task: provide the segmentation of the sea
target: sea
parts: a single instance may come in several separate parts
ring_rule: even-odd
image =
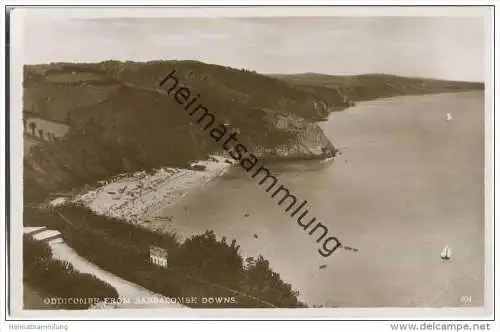
[[[326,258],[318,253],[319,244],[310,236],[244,170],[236,168],[203,189],[189,194],[180,202],[161,210],[161,215],[171,217],[173,221],[167,221],[169,228],[186,237],[211,229],[220,237],[237,240],[242,256],[261,256],[269,260],[271,268],[300,293],[299,298],[310,306],[317,305],[347,308],[372,307],[437,307],[482,306],[484,301],[485,230],[484,195],[485,140],[484,135],[484,93],[480,91],[465,92],[396,97],[363,102],[343,111],[332,113],[327,121],[319,123],[330,141],[341,150],[332,162],[305,161],[270,164],[266,165],[280,181],[302,200],[309,201],[309,214],[328,227],[329,235],[335,236],[345,245],[358,249],[358,251],[338,250]],[[446,244],[452,251],[451,260],[443,261],[439,255]],[[453,120],[447,121],[447,113],[451,113]]]

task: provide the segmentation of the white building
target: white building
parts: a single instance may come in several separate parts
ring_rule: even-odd
[[[166,268],[168,267],[168,251],[165,249],[158,247],[154,246],[150,246],[150,262],[156,265]]]

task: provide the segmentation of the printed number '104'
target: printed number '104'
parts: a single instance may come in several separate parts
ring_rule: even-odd
[[[472,300],[471,296],[461,296],[461,304],[466,305],[466,304],[470,304],[472,301]]]

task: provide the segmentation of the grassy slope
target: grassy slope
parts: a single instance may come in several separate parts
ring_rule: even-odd
[[[25,66],[25,96],[26,110],[48,97],[51,110],[49,116],[60,121],[64,119],[67,111],[80,105],[86,106],[107,98],[121,83],[146,88],[157,89],[160,81],[174,68],[181,83],[190,87],[192,91],[201,95],[200,99],[214,110],[223,110],[228,106],[246,106],[253,109],[264,108],[277,109],[306,117],[318,116],[311,102],[319,100],[331,105],[342,103],[342,97],[333,90],[316,91],[291,85],[286,82],[248,71],[237,70],[232,68],[193,61],[159,61],[142,63],[107,61],[108,62],[85,64],[56,64],[32,66]],[[88,81],[89,72],[93,73],[95,79]]]
[[[405,77],[382,74],[372,74],[349,76],[336,76],[311,73],[304,74],[282,75],[272,75],[272,77],[280,79],[287,82],[292,85],[304,88],[318,88],[316,87],[335,89],[352,101],[358,101],[402,95],[417,95],[421,94],[464,91],[473,90],[484,90],[484,83],[476,82],[449,81],[432,79]]]

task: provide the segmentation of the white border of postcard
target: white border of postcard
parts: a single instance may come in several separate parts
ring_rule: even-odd
[[[472,320],[491,319],[493,315],[493,169],[493,46],[493,7],[436,7],[423,7],[254,7],[248,8],[234,7],[176,8],[67,8],[15,8],[11,14],[11,49],[10,64],[11,72],[10,95],[10,174],[11,178],[10,193],[11,222],[10,233],[11,269],[10,274],[11,318],[26,319],[116,319],[121,320],[134,319],[183,320],[198,319],[330,319],[336,320],[382,319],[467,319]],[[485,274],[485,308],[370,308],[348,309],[335,308],[281,309],[151,309],[100,311],[70,311],[52,310],[34,311],[22,310],[22,258],[22,148],[22,68],[22,26],[24,12],[35,10],[41,15],[63,15],[67,17],[120,17],[126,15],[137,17],[185,16],[194,17],[319,16],[475,16],[485,18],[486,71],[485,110],[485,199],[486,203],[485,212],[486,251],[485,256],[486,267]]]

